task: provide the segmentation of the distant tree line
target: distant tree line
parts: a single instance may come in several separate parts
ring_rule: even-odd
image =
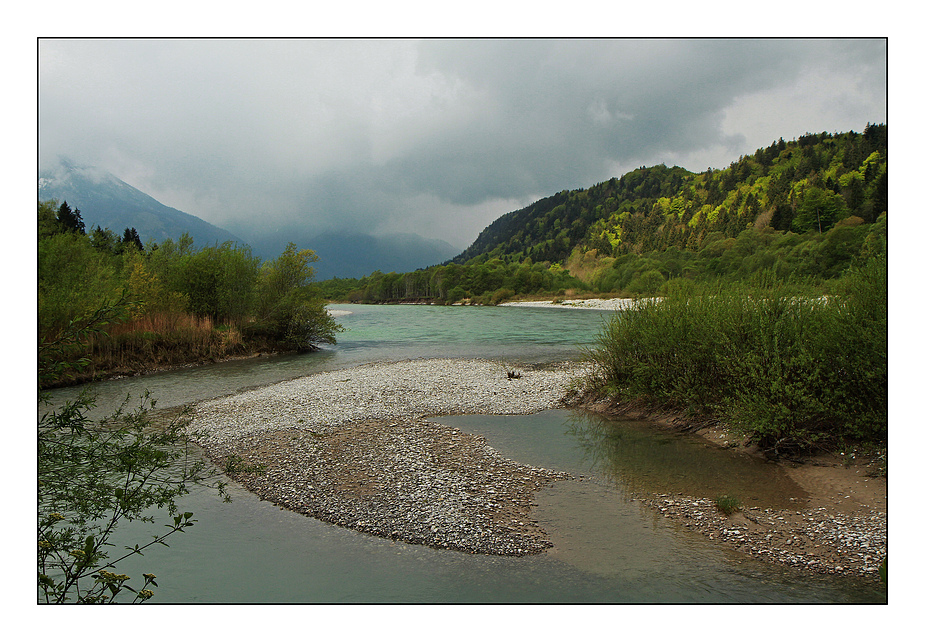
[[[331,300],[371,303],[386,303],[406,301],[425,301],[447,305],[462,302],[493,305],[518,295],[557,294],[583,287],[582,283],[559,265],[534,264],[529,258],[520,263],[505,262],[495,258],[483,262],[476,259],[464,265],[452,263],[407,273],[375,273],[359,279],[333,279],[319,283],[321,295]]]

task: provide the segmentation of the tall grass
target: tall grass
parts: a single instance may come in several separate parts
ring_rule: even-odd
[[[886,434],[886,266],[883,257],[875,257],[859,268],[851,270],[831,297],[809,296],[800,285],[767,279],[760,283],[696,285],[689,282],[669,283],[664,298],[640,301],[636,307],[612,318],[587,354],[596,365],[597,377],[590,385],[597,392],[681,411],[691,415],[716,417],[737,427],[763,448],[784,451],[832,445],[843,439],[882,440]]]
[[[63,372],[54,385],[65,385],[102,377],[148,371],[163,367],[216,360],[245,352],[247,348],[242,339],[241,332],[234,327],[215,327],[211,319],[183,313],[151,312],[109,325],[105,334],[93,334],[75,349],[71,359],[86,358],[88,362],[86,367],[79,371],[75,369]]]

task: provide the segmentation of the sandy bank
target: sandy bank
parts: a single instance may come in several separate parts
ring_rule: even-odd
[[[887,534],[887,486],[885,477],[879,476],[877,463],[871,455],[853,457],[850,452],[809,456],[801,463],[783,461],[778,464],[808,495],[805,506],[791,509],[769,508],[744,504],[740,510],[728,516],[717,510],[714,498],[652,493],[636,497],[666,518],[675,520],[719,544],[770,562],[817,573],[853,575],[877,579],[879,566],[886,556]],[[588,409],[616,418],[645,419],[673,431],[690,429],[683,418],[671,414],[651,414],[637,408],[622,411],[606,403],[598,403]],[[711,425],[693,430],[698,436],[724,447],[757,456],[754,449],[741,446],[724,426]]]
[[[622,299],[618,298],[610,299],[573,299],[557,301],[530,301],[508,302],[498,304],[499,306],[518,307],[537,307],[541,308],[570,309],[612,310],[619,310],[631,307],[634,303],[634,299]]]

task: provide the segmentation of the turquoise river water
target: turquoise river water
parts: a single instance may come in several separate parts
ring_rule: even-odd
[[[159,586],[152,601],[162,603],[884,603],[884,590],[874,582],[801,573],[727,551],[632,501],[633,491],[680,492],[710,498],[734,488],[753,505],[782,506],[801,500],[803,492],[772,465],[711,446],[697,438],[669,435],[642,422],[614,421],[580,411],[552,410],[530,416],[465,416],[440,418],[441,422],[484,436],[502,454],[517,461],[586,476],[585,482],[561,482],[538,493],[533,513],[555,546],[544,554],[516,559],[437,550],[368,536],[280,509],[231,483],[232,503],[224,503],[210,491],[196,489],[180,501],[180,509],[194,512],[197,526],[119,567],[122,573],[155,572]],[[580,309],[334,305],[346,330],[335,345],[311,354],[241,360],[95,384],[101,414],[131,394],[149,390],[160,408],[182,405],[317,372],[379,361],[433,357],[489,358],[511,364],[544,363],[579,358],[581,346],[590,344],[609,312]],[[130,524],[119,533],[127,544],[147,540],[149,524]],[[76,396],[76,389],[55,390],[53,402]]]

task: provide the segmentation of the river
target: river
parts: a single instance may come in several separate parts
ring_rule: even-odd
[[[710,497],[734,487],[756,505],[778,506],[801,499],[801,490],[769,464],[710,446],[697,438],[669,435],[638,422],[612,421],[577,411],[554,410],[530,416],[465,416],[440,418],[441,422],[487,437],[489,443],[513,460],[590,477],[592,483],[561,482],[538,493],[534,515],[555,545],[545,554],[518,558],[473,555],[395,542],[354,532],[277,508],[231,483],[232,504],[224,503],[212,493],[198,488],[179,502],[181,510],[195,512],[196,526],[119,567],[133,577],[148,571],[158,576],[155,603],[883,603],[884,591],[874,582],[843,577],[815,576],[767,564],[721,548],[632,500],[633,491],[683,492]],[[239,360],[95,384],[101,414],[129,395],[149,390],[160,408],[177,406],[309,374],[379,361],[431,357],[489,358],[510,364],[543,363],[577,358],[610,313],[580,309],[336,305],[344,331],[335,345],[311,354]],[[127,543],[148,539],[148,524],[128,524],[119,535]],[[74,397],[77,389],[54,390],[54,402]]]

